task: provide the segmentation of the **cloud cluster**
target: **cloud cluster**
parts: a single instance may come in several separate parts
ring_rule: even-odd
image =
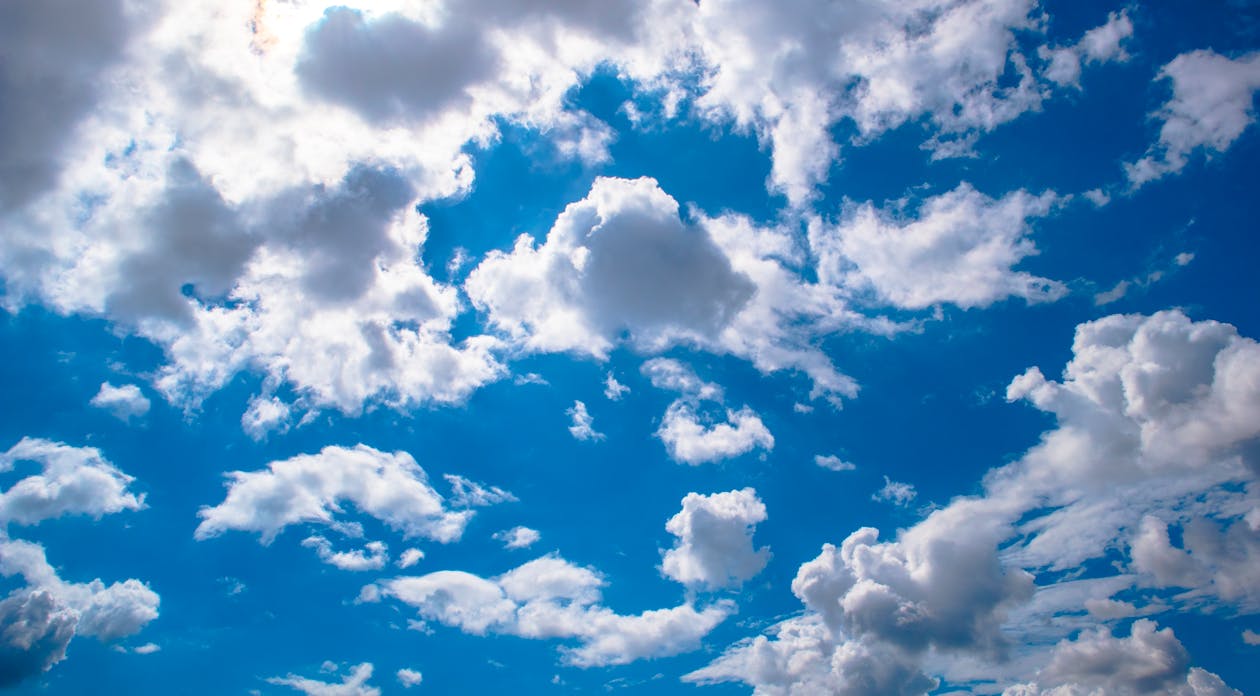
[[[409,537],[420,537],[444,543],[459,540],[473,512],[467,509],[454,510],[452,506],[483,504],[501,501],[503,497],[460,478],[465,487],[456,490],[450,505],[431,485],[424,470],[405,452],[386,453],[362,444],[351,448],[329,446],[312,455],[302,455],[270,463],[266,470],[228,473],[227,495],[221,504],[201,509],[195,538],[206,539],[230,530],[257,532],[263,543],[269,543],[286,527],[297,524],[320,524],[344,532],[353,531],[353,526],[339,519],[344,503],[352,503],[358,512],[374,517]]]
[[[46,440],[26,438],[0,456],[0,472],[9,472],[17,461],[39,462],[42,473],[23,477],[0,494],[0,577],[21,579],[22,584],[0,602],[0,687],[12,685],[47,670],[65,657],[67,646],[76,635],[90,636],[109,643],[134,634],[158,616],[159,596],[146,584],[134,578],[106,585],[99,579],[80,584],[62,579],[47,559],[45,549],[41,544],[10,538],[7,526],[13,524],[31,525],[71,514],[96,516],[143,508],[143,498],[127,490],[133,479],[115,468],[95,448],[79,448]]]
[[[1049,381],[1034,367],[1012,381],[1006,397],[1025,400],[1055,416],[1058,424],[1019,460],[988,472],[982,495],[958,498],[885,542],[874,529],[861,529],[801,567],[791,588],[807,609],[804,615],[780,623],[771,633],[736,644],[711,665],[688,676],[693,682],[743,681],[767,693],[823,690],[849,694],[924,693],[934,688],[938,677],[1006,682],[1010,694],[1141,693],[1234,694],[1216,675],[1189,667],[1188,657],[1171,632],[1139,620],[1129,638],[1115,638],[1097,623],[1208,601],[1249,612],[1255,605],[1257,503],[1252,486],[1257,472],[1254,450],[1260,426],[1260,343],[1239,336],[1232,326],[1210,321],[1194,322],[1177,310],[1150,315],[1116,315],[1079,325],[1062,382]],[[1077,579],[1089,561],[1121,551],[1120,572]],[[1120,591],[1177,587],[1179,594],[1114,599]],[[878,676],[845,664],[864,655],[884,669]],[[1181,525],[1180,543],[1170,541],[1169,523]],[[1020,660],[1001,666],[1017,645]],[[1065,639],[1077,627],[1088,630],[1072,642]]]
[[[497,633],[536,639],[575,640],[578,645],[561,649],[565,662],[577,666],[622,664],[640,659],[672,655],[696,647],[701,639],[734,610],[730,604],[721,602],[699,609],[689,604],[630,615],[618,614],[601,603],[604,580],[595,572],[553,555],[530,561],[497,577],[486,578],[460,571],[440,571],[417,577],[400,577],[382,582],[381,592],[415,608],[422,618],[474,634]]]

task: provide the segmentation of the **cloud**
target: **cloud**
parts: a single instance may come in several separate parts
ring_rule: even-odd
[[[1140,160],[1124,165],[1131,186],[1135,188],[1183,169],[1194,152],[1201,151],[1208,157],[1225,152],[1255,120],[1254,97],[1260,86],[1260,54],[1251,53],[1232,59],[1209,50],[1196,50],[1179,55],[1160,70],[1159,79],[1172,81],[1172,97],[1152,116],[1161,123],[1158,139]]]
[[[301,542],[304,547],[314,548],[320,560],[341,570],[358,571],[378,570],[384,567],[388,560],[387,546],[381,541],[368,541],[361,550],[347,551],[334,551],[330,540],[318,535],[312,535]]]
[[[462,476],[447,473],[444,478],[451,487],[452,491],[450,502],[452,507],[459,508],[467,508],[484,507],[519,500],[512,493],[496,486],[487,486],[470,480]]]
[[[248,436],[257,441],[264,440],[272,431],[282,434],[288,431],[291,414],[290,406],[274,396],[266,397],[262,395],[252,397],[245,412],[241,418],[242,428]]]
[[[569,205],[557,219],[541,247],[526,235],[519,238],[511,252],[492,251],[469,275],[464,287],[477,306],[487,312],[491,323],[528,348],[541,351],[567,351],[605,357],[622,331],[628,331],[633,342],[645,347],[664,347],[676,342],[714,337],[747,302],[754,289],[748,278],[738,274],[704,230],[680,220],[678,204],[650,178],[626,179],[599,177],[584,200]]]
[[[1133,35],[1133,24],[1126,10],[1109,13],[1107,22],[1086,32],[1076,44],[1054,49],[1044,46],[1038,49],[1039,56],[1048,63],[1044,71],[1045,77],[1056,84],[1079,87],[1082,63],[1100,63],[1112,61],[1125,61],[1129,57],[1123,45]]]
[[[408,548],[399,555],[396,565],[400,568],[408,568],[414,566],[426,556],[422,550],[414,548]]]
[[[0,456],[0,472],[11,471],[17,462],[30,461],[40,464],[41,473],[22,478],[0,494],[0,522],[31,525],[66,515],[87,515],[95,518],[125,510],[138,510],[144,507],[144,495],[132,493],[127,489],[135,480],[108,462],[97,448],[81,448],[47,440],[26,437]]]
[[[662,569],[664,575],[689,587],[709,590],[737,586],[759,573],[770,559],[769,547],[754,548],[752,538],[757,524],[767,519],[766,508],[752,487],[728,492],[705,495],[690,493],[682,499],[682,510],[667,521],[666,530],[678,538],[674,546],[663,554]]]
[[[574,438],[580,441],[603,440],[605,435],[594,430],[592,417],[587,410],[586,405],[581,401],[575,401],[573,407],[566,410],[566,414],[570,416],[572,422],[568,429]]]
[[[1049,381],[1034,367],[1010,382],[1007,400],[1024,400],[1055,416],[1057,424],[1018,460],[988,472],[980,495],[959,497],[885,542],[874,528],[862,528],[801,567],[791,587],[806,611],[758,636],[735,644],[709,666],[686,677],[695,682],[742,681],[768,693],[823,691],[855,694],[922,693],[934,688],[934,673],[957,683],[982,681],[1009,688],[1007,695],[1088,693],[1234,694],[1213,674],[1194,668],[1171,632],[1139,619],[1128,638],[1114,638],[1099,622],[1203,604],[1253,612],[1257,507],[1251,485],[1258,471],[1254,450],[1260,431],[1260,345],[1223,323],[1191,320],[1178,310],[1149,315],[1114,315],[1079,325],[1061,382]],[[875,656],[884,676],[858,679],[858,666],[845,671],[837,666],[856,655]],[[1087,564],[1117,553],[1113,572]],[[1169,524],[1179,525],[1180,542],[1173,544]],[[1120,600],[1114,595],[1130,589],[1144,590]],[[1176,588],[1178,593],[1152,593],[1164,587]],[[1045,585],[1035,588],[1033,570]]]
[[[620,400],[624,395],[630,391],[629,387],[617,381],[611,371],[606,375],[604,394],[609,400],[616,401]]]
[[[845,461],[834,455],[822,455],[820,454],[813,457],[814,463],[819,467],[838,472],[849,471],[855,470],[857,466],[849,462]]]
[[[902,482],[892,481],[888,476],[884,476],[885,485],[872,496],[872,500],[891,503],[898,506],[904,507],[910,504],[918,494],[913,485]]]
[[[118,388],[107,382],[103,382],[97,394],[91,399],[90,404],[108,411],[121,420],[127,422],[134,418],[140,418],[150,410],[150,402],[136,385],[124,385]]]
[[[1251,646],[1260,645],[1260,635],[1249,629],[1247,629],[1242,632],[1242,639],[1245,644]]]
[[[848,207],[842,221],[836,226],[817,225],[811,228],[809,242],[818,259],[818,276],[823,283],[871,292],[877,300],[903,308],[920,309],[944,302],[964,308],[985,307],[1009,297],[1019,297],[1031,303],[1057,300],[1067,292],[1062,283],[1013,269],[1025,258],[1038,253],[1030,237],[1029,219],[1047,216],[1059,197],[1049,191],[1038,196],[1021,190],[994,200],[965,183],[952,190],[923,200],[914,218],[898,209],[878,211],[871,203]],[[897,207],[904,209],[909,201],[900,201]]]
[[[699,610],[689,604],[632,615],[619,615],[601,604],[603,580],[598,574],[553,555],[538,558],[497,577],[489,579],[459,571],[441,571],[418,577],[399,577],[381,583],[383,593],[415,608],[423,619],[447,625],[475,635],[490,633],[514,635],[526,638],[576,640],[578,645],[562,648],[564,662],[581,667],[628,663],[639,659],[668,656],[696,648],[700,640],[734,610],[728,603],[718,603]]]
[[[721,422],[721,409],[715,417],[712,409],[702,411],[701,406],[706,402],[721,404],[725,397],[720,386],[702,381],[691,368],[674,359],[655,358],[644,363],[641,369],[655,387],[679,392],[680,396],[668,406],[657,433],[672,459],[692,465],[738,456],[756,448],[773,449],[774,439],[757,414],[746,406],[738,410],[724,409],[725,422]]]
[[[284,677],[274,677],[267,679],[268,683],[280,686],[285,686],[309,696],[380,696],[380,689],[366,684],[373,674],[373,664],[365,662],[353,667],[349,674],[339,683],[328,683],[291,674]]]
[[[219,505],[201,508],[198,515],[202,520],[195,532],[196,539],[206,539],[230,530],[257,532],[263,544],[269,544],[285,527],[295,524],[317,524],[338,528],[342,502],[353,503],[358,511],[376,518],[409,537],[421,537],[445,543],[458,540],[473,513],[468,510],[453,510],[429,483],[427,476],[411,456],[404,452],[386,453],[361,444],[351,448],[327,446],[318,453],[271,462],[265,470],[250,472],[228,472],[227,496]]]
[[[527,548],[531,546],[539,540],[541,536],[538,531],[527,527],[518,526],[508,530],[504,530],[494,534],[493,538],[502,542],[507,549],[516,549]]]
[[[67,646],[75,635],[93,636],[104,642],[112,642],[139,632],[145,625],[158,617],[159,596],[139,580],[131,579],[106,586],[98,579],[85,584],[64,581],[47,561],[44,548],[36,543],[5,538],[0,534],[0,575],[7,577],[20,576],[26,584],[14,590],[0,603],[0,685],[9,686],[47,670],[65,657]]]
[[[1140,619],[1132,624],[1129,637],[1117,638],[1104,629],[1084,633],[1074,640],[1061,642],[1055,649],[1050,663],[1038,673],[1036,683],[1018,685],[1004,690],[1004,696],[1040,696],[1103,693],[1124,696],[1156,693],[1183,696],[1240,696],[1241,692],[1231,689],[1216,675],[1201,669],[1190,667],[1189,655],[1169,627],[1158,631],[1154,621]]]
[[[423,681],[422,672],[408,668],[401,668],[396,673],[396,677],[399,683],[405,688],[409,688],[420,685]]]

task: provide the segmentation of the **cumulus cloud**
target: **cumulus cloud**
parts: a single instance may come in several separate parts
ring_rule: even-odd
[[[0,472],[11,471],[18,462],[28,461],[38,463],[42,472],[22,478],[0,494],[0,523],[14,522],[29,525],[66,515],[88,515],[96,518],[125,510],[138,510],[144,507],[144,494],[138,495],[128,490],[134,479],[116,468],[95,448],[70,446],[62,443],[27,436],[0,456]]]
[[[604,394],[609,400],[616,401],[620,400],[624,395],[630,391],[629,387],[619,382],[611,372],[606,375]]]
[[[460,571],[440,571],[417,577],[399,577],[381,583],[381,592],[415,608],[424,620],[437,622],[478,636],[488,633],[514,635],[526,638],[573,640],[578,644],[560,649],[566,663],[583,667],[626,663],[641,659],[666,656],[697,648],[699,641],[734,610],[730,603],[717,603],[699,610],[690,604],[623,616],[601,604],[604,581],[597,573],[553,555],[536,559],[492,579]]]
[[[565,411],[571,417],[571,424],[568,428],[572,436],[579,441],[601,440],[605,437],[603,433],[596,431],[593,426],[593,418],[588,412],[585,404],[581,401],[575,401],[573,406]]]
[[[396,677],[399,683],[405,688],[409,688],[420,685],[423,680],[422,673],[416,670],[408,668],[401,668],[396,673]]]
[[[504,530],[494,534],[493,538],[503,543],[505,548],[510,549],[515,549],[528,548],[538,541],[541,537],[540,533],[536,530],[522,526],[518,526],[508,530]]]
[[[90,404],[108,411],[121,420],[126,421],[144,416],[149,410],[151,405],[137,385],[124,385],[118,388],[108,382],[103,382],[97,394],[91,399]]]
[[[1242,639],[1245,644],[1251,646],[1260,645],[1260,635],[1249,629],[1245,629],[1242,633]]]
[[[738,410],[721,408],[704,408],[708,406],[721,405],[725,397],[720,386],[702,381],[689,366],[673,359],[655,358],[644,363],[642,371],[655,387],[679,392],[680,396],[668,406],[657,433],[672,459],[692,465],[738,456],[756,448],[773,449],[774,438],[756,413],[746,406]]]
[[[1180,171],[1187,165],[1192,154],[1201,151],[1208,157],[1225,152],[1255,120],[1254,97],[1260,86],[1260,54],[1250,53],[1232,59],[1210,50],[1196,50],[1178,56],[1162,68],[1158,79],[1171,81],[1172,97],[1153,115],[1161,124],[1158,139],[1140,160],[1124,165],[1131,186],[1136,188],[1149,182]]]
[[[353,667],[340,683],[330,683],[291,674],[284,677],[273,677],[266,680],[271,684],[288,687],[309,696],[380,696],[380,690],[368,684],[374,669],[373,664],[365,662]]]
[[[1082,63],[1100,63],[1114,60],[1121,61],[1127,60],[1129,56],[1123,45],[1133,34],[1133,24],[1126,10],[1109,13],[1107,22],[1086,32],[1078,42],[1072,45],[1053,49],[1045,45],[1038,50],[1039,54],[1048,64],[1044,71],[1045,77],[1055,83],[1079,87]]]
[[[422,550],[414,548],[408,548],[399,555],[396,565],[400,568],[408,568],[414,566],[426,556]]]
[[[158,616],[159,596],[139,580],[131,579],[106,585],[98,579],[87,583],[76,583],[63,580],[47,560],[44,547],[35,543],[5,538],[0,534],[0,577],[21,577],[25,584],[11,592],[0,604],[0,685],[12,685],[49,669],[64,658],[67,646],[76,635],[95,637],[102,641],[111,642],[133,635]]]
[[[409,537],[421,537],[445,543],[458,540],[473,513],[469,510],[452,510],[441,495],[431,486],[425,473],[410,454],[403,452],[386,453],[361,444],[351,448],[330,446],[313,455],[302,455],[270,463],[266,469],[252,472],[228,472],[227,494],[223,502],[215,506],[202,508],[198,514],[202,520],[195,532],[197,539],[206,539],[230,530],[257,532],[264,544],[268,544],[287,526],[297,524],[315,524],[339,528],[342,503],[352,503],[358,511],[376,518]]]
[[[1036,682],[1013,686],[1003,692],[1004,696],[1070,696],[1074,694],[1100,693],[1128,696],[1159,693],[1180,696],[1240,696],[1240,692],[1229,687],[1215,674],[1191,666],[1188,653],[1169,627],[1159,630],[1153,621],[1141,619],[1133,623],[1128,637],[1115,637],[1105,629],[1087,632],[1072,641],[1064,641],[1056,646],[1050,663],[1038,673]]]
[[[753,537],[757,524],[767,519],[766,507],[751,487],[728,492],[705,495],[690,493],[682,499],[682,510],[667,521],[666,530],[678,538],[674,546],[663,554],[662,572],[668,577],[687,586],[709,590],[740,585],[760,572],[770,559],[769,547],[754,548]]]
[[[288,430],[291,411],[289,405],[274,396],[255,395],[250,401],[246,410],[241,419],[242,428],[248,436],[257,441],[264,440],[270,433],[275,432],[282,434]]]
[[[1058,423],[1018,460],[988,472],[981,495],[958,498],[885,542],[874,529],[861,529],[801,567],[792,587],[807,611],[762,635],[733,645],[713,663],[687,677],[695,682],[741,681],[768,693],[823,691],[854,694],[923,693],[935,687],[936,676],[994,682],[1018,694],[1135,693],[1233,694],[1218,677],[1195,667],[1171,632],[1140,619],[1126,638],[1116,638],[1098,623],[1207,602],[1253,612],[1257,507],[1251,485],[1257,472],[1254,443],[1260,434],[1260,345],[1223,323],[1191,320],[1178,310],[1150,315],[1116,315],[1078,325],[1071,359],[1057,383],[1033,368],[1011,381],[1006,398],[1026,401],[1054,415]],[[1121,552],[1118,573],[1076,580],[1087,562]],[[837,666],[856,655],[876,656],[884,676],[857,679],[860,668],[844,671]],[[1133,587],[1146,591],[1125,601],[1114,596]],[[1031,570],[1044,574],[1046,585],[1035,589]],[[1178,525],[1180,539],[1174,544],[1168,527]],[[1150,595],[1167,586],[1176,594]]]
[[[366,543],[361,550],[345,551],[334,551],[331,542],[323,536],[313,535],[303,540],[302,546],[315,549],[320,560],[341,570],[358,571],[378,570],[384,567],[388,561],[387,546],[381,541],[371,541]]]
[[[1058,282],[1013,269],[1024,259],[1037,253],[1030,236],[1029,219],[1047,216],[1058,198],[1050,191],[1037,196],[1021,190],[993,199],[965,183],[952,190],[923,200],[913,218],[898,210],[878,210],[870,203],[850,207],[837,226],[817,225],[810,229],[810,246],[818,258],[818,274],[823,283],[872,292],[877,300],[913,310],[947,302],[963,308],[984,307],[1011,296],[1031,302],[1053,301],[1066,294],[1066,287]],[[904,209],[909,201],[901,201],[897,207]]]

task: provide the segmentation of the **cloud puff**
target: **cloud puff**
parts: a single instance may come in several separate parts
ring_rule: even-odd
[[[313,535],[303,540],[302,545],[310,548],[314,548],[320,560],[328,564],[343,570],[356,571],[378,570],[384,567],[388,560],[387,546],[383,542],[377,541],[366,542],[361,550],[345,551],[334,551],[331,542],[323,536]]]
[[[575,401],[573,406],[565,411],[571,417],[571,424],[568,429],[574,438],[581,441],[602,440],[605,435],[593,429],[593,419],[587,410],[586,405],[581,401]]]
[[[1158,140],[1138,162],[1124,164],[1127,176],[1133,188],[1184,169],[1193,153],[1201,150],[1208,156],[1225,152],[1255,120],[1254,97],[1260,86],[1260,54],[1252,53],[1232,59],[1209,50],[1199,50],[1181,54],[1162,68],[1158,78],[1171,81],[1172,97],[1153,115],[1161,124]]]
[[[811,228],[810,246],[818,258],[819,279],[832,285],[873,292],[877,299],[903,308],[918,309],[949,302],[963,308],[984,307],[1011,296],[1034,302],[1056,300],[1067,292],[1061,283],[1013,269],[1023,259],[1036,253],[1027,220],[1047,215],[1058,198],[1052,192],[1036,196],[1020,190],[994,200],[965,183],[955,189],[923,200],[915,217],[904,217],[900,211],[878,210],[870,203],[850,207],[839,226],[818,225]]]
[[[910,484],[891,480],[888,476],[884,476],[884,486],[872,496],[872,500],[892,503],[903,507],[908,505],[917,497],[917,492],[914,486]]]
[[[267,679],[268,683],[293,689],[309,696],[380,696],[380,690],[368,684],[374,669],[373,664],[365,662],[353,667],[340,683],[328,683],[291,674],[284,677],[274,677]]]
[[[230,530],[258,532],[263,543],[270,543],[280,531],[292,524],[317,524],[337,527],[342,502],[353,503],[358,511],[374,517],[410,537],[422,537],[445,543],[459,539],[473,513],[469,510],[455,511],[446,506],[444,499],[429,483],[427,476],[411,456],[404,452],[385,453],[363,444],[351,448],[330,446],[313,455],[303,455],[270,463],[266,470],[228,473],[227,495],[220,505],[202,508],[198,514],[202,520],[196,531],[197,539],[206,539]]]
[[[1072,641],[1064,641],[1056,646],[1050,663],[1038,673],[1036,682],[1010,687],[1003,692],[1003,696],[1071,696],[1075,694],[1098,693],[1132,696],[1157,693],[1178,696],[1240,696],[1240,692],[1229,687],[1215,674],[1190,666],[1190,656],[1169,627],[1158,631],[1154,621],[1140,619],[1132,624],[1129,637],[1116,638],[1104,629],[1087,632]]]
[[[420,685],[423,680],[422,672],[408,668],[401,668],[396,673],[396,677],[400,684],[405,688],[409,688]]]
[[[131,493],[128,488],[135,480],[107,461],[96,448],[81,448],[47,440],[26,437],[0,456],[0,472],[11,471],[17,462],[26,461],[37,462],[41,467],[41,473],[22,478],[0,494],[0,521],[30,525],[65,515],[88,515],[96,518],[125,510],[138,510],[144,507],[144,495]]]
[[[819,467],[838,472],[845,471],[851,471],[856,469],[856,465],[850,462],[845,461],[834,455],[822,455],[821,454],[813,456],[814,463]]]
[[[124,385],[120,387],[116,387],[108,382],[103,382],[97,394],[91,399],[90,404],[108,411],[121,420],[126,421],[143,416],[149,411],[151,404],[136,385]]]
[[[725,409],[725,423],[713,415],[713,409],[701,409],[705,402],[721,404],[725,398],[719,385],[701,381],[691,368],[676,360],[656,358],[643,363],[642,371],[656,387],[679,392],[680,396],[668,406],[657,433],[672,459],[692,465],[738,456],[756,448],[773,449],[774,438],[756,413],[746,406],[738,410]]]
[[[557,219],[541,247],[526,235],[519,238],[511,253],[493,252],[471,272],[464,286],[475,304],[488,312],[490,322],[533,350],[578,352],[605,358],[621,331],[628,331],[633,341],[642,346],[663,347],[679,341],[714,337],[746,303],[754,291],[750,280],[733,270],[729,261],[703,228],[682,222],[677,203],[650,178],[626,179],[599,177],[585,199],[569,205]]]
[[[640,659],[673,655],[696,647],[699,641],[734,610],[730,603],[718,603],[698,610],[690,604],[622,616],[601,604],[603,579],[590,569],[577,566],[557,556],[544,556],[491,579],[460,571],[440,571],[423,576],[394,578],[381,584],[383,593],[417,609],[421,617],[477,635],[496,633],[535,639],[576,639],[577,646],[562,648],[564,662],[577,666],[596,666],[627,663]]]
[[[1129,58],[1123,45],[1133,35],[1133,24],[1126,10],[1109,13],[1107,22],[1086,32],[1076,44],[1054,49],[1044,46],[1038,50],[1039,56],[1049,63],[1044,71],[1045,77],[1055,83],[1079,87],[1082,63],[1100,63],[1116,60],[1123,61]]]
[[[527,548],[537,542],[541,537],[540,533],[536,530],[526,527],[518,526],[511,529],[502,531],[494,534],[493,538],[503,543],[505,548],[510,549],[516,549]]]
[[[705,495],[690,493],[682,499],[682,509],[667,522],[665,529],[678,538],[674,546],[663,554],[662,571],[666,576],[689,587],[709,589],[737,586],[759,573],[770,559],[769,547],[754,548],[752,538],[757,524],[767,519],[766,508],[752,487],[728,492]]]

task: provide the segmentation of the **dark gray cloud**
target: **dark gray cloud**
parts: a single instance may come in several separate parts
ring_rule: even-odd
[[[26,679],[40,674],[64,658],[67,645],[74,636],[78,615],[59,604],[50,592],[23,589],[14,592],[0,603],[0,688],[11,687]]]

